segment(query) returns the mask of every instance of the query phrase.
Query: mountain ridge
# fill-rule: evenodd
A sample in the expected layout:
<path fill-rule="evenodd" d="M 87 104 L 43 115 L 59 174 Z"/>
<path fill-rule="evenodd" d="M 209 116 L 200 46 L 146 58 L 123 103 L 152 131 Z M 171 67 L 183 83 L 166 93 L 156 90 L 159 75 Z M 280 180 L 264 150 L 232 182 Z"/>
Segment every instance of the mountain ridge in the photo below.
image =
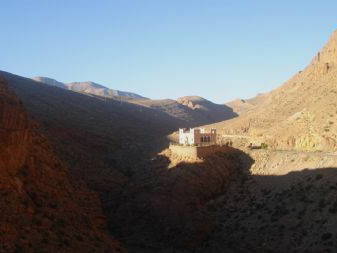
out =
<path fill-rule="evenodd" d="M 135 93 L 122 91 L 108 88 L 105 86 L 91 81 L 79 82 L 63 83 L 51 78 L 38 76 L 31 78 L 31 79 L 38 82 L 44 83 L 49 85 L 56 86 L 61 88 L 78 92 L 82 92 L 94 95 L 96 95 L 108 97 L 123 97 L 141 99 L 146 99 L 146 98 L 142 96 Z"/>

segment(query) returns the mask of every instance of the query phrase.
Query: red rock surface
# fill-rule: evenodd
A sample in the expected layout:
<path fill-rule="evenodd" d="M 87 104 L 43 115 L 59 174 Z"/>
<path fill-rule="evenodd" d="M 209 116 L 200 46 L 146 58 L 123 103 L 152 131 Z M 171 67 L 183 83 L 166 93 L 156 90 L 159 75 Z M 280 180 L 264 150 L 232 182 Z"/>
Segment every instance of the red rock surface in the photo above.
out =
<path fill-rule="evenodd" d="M 8 89 L 4 80 L 0 80 L 0 214 L 0 252 L 118 252 L 123 251 L 117 242 L 106 233 L 106 220 L 102 213 L 98 197 L 93 193 L 89 191 L 78 181 L 70 177 L 67 169 L 54 153 L 46 138 L 38 133 L 38 126 L 34 121 L 30 120 L 21 103 L 13 93 Z"/>

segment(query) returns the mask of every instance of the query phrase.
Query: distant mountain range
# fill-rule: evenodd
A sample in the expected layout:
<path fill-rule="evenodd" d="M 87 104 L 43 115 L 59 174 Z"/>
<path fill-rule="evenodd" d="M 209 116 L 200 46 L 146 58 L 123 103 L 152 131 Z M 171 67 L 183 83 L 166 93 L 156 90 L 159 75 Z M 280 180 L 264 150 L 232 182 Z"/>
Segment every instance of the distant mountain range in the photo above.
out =
<path fill-rule="evenodd" d="M 141 105 L 155 109 L 159 110 L 168 114 L 173 117 L 190 123 L 190 126 L 195 126 L 205 124 L 205 122 L 217 122 L 233 118 L 237 116 L 237 115 L 229 106 L 220 104 L 216 104 L 210 101 L 198 96 L 187 96 L 176 99 L 178 100 L 166 99 L 157 100 L 145 99 L 142 100 L 138 99 L 130 100 L 129 102 Z"/>
<path fill-rule="evenodd" d="M 63 83 L 47 77 L 34 77 L 32 80 L 52 86 L 81 93 L 115 99 L 123 98 L 123 101 L 161 111 L 171 116 L 175 119 L 188 123 L 184 126 L 194 126 L 222 121 L 236 117 L 238 114 L 234 112 L 232 108 L 226 105 L 217 104 L 198 96 L 187 96 L 176 99 L 178 100 L 166 99 L 153 100 L 134 93 L 110 89 L 102 85 L 92 82 L 81 82 Z"/>
<path fill-rule="evenodd" d="M 94 95 L 102 96 L 111 98 L 116 97 L 123 97 L 139 99 L 146 99 L 146 98 L 140 95 L 130 92 L 126 92 L 118 90 L 110 89 L 102 85 L 91 81 L 81 82 L 63 83 L 51 78 L 37 76 L 39 77 L 33 77 L 32 80 L 61 88 L 78 92 L 86 93 Z"/>

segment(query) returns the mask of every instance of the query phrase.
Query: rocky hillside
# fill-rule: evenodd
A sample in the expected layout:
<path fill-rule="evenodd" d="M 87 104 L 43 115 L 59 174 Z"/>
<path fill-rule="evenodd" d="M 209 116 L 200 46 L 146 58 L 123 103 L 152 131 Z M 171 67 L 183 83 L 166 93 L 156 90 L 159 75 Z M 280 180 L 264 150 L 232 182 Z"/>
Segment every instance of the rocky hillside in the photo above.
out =
<path fill-rule="evenodd" d="M 337 150 L 337 137 L 336 133 L 337 121 L 337 105 L 335 99 L 337 92 L 337 32 L 334 33 L 324 48 L 316 55 L 312 61 L 304 70 L 300 71 L 284 84 L 280 87 L 264 95 L 264 99 L 254 107 L 254 110 L 247 111 L 238 118 L 225 122 L 216 124 L 212 126 L 217 128 L 224 134 L 242 134 L 255 137 L 266 143 L 271 147 L 277 149 L 318 150 Z"/>
<path fill-rule="evenodd" d="M 106 220 L 102 212 L 98 196 L 84 187 L 80 180 L 71 177 L 66 166 L 54 153 L 47 139 L 39 133 L 39 125 L 33 121 L 29 119 L 20 101 L 8 88 L 5 82 L 2 78 L 0 84 L 0 214 L 0 252 L 118 252 L 122 251 L 118 243 L 110 238 L 106 229 Z"/>
<path fill-rule="evenodd" d="M 331 153 L 313 152 L 278 151 L 247 151 L 255 162 L 251 168 L 245 180 L 232 180 L 229 190 L 215 201 L 210 202 L 208 208 L 209 214 L 217 217 L 216 227 L 209 239 L 200 250 L 200 252 L 320 252 L 334 252 L 337 246 L 336 241 L 337 232 L 336 225 L 337 204 L 336 200 L 337 188 L 337 156 Z"/>
<path fill-rule="evenodd" d="M 118 97 L 122 97 L 138 99 L 145 99 L 145 97 L 139 95 L 131 92 L 120 91 L 118 90 L 110 89 L 102 85 L 89 81 L 85 82 L 81 82 L 63 83 L 47 77 L 34 77 L 33 80 L 39 82 L 73 91 L 85 93 L 94 95 L 107 97 L 111 98 Z"/>
<path fill-rule="evenodd" d="M 217 104 L 211 102 L 201 97 L 195 96 L 188 96 L 186 97 L 182 97 L 175 100 L 168 99 L 160 100 L 130 100 L 130 102 L 143 105 L 152 108 L 159 110 L 168 114 L 178 119 L 188 122 L 188 126 L 198 126 L 202 125 L 221 121 L 231 119 L 237 116 L 237 115 L 229 106 Z"/>

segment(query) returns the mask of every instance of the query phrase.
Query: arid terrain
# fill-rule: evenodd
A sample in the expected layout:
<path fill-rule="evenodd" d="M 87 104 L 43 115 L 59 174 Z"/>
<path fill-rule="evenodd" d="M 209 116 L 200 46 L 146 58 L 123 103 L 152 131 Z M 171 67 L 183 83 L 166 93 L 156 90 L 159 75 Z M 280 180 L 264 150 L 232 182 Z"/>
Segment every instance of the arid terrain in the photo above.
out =
<path fill-rule="evenodd" d="M 239 99 L 220 105 L 198 96 L 188 96 L 177 99 L 152 100 L 133 93 L 109 89 L 92 82 L 81 82 L 66 84 L 44 77 L 31 79 L 0 71 L 0 194 L 0 211 L 5 214 L 0 217 L 0 252 L 125 252 L 334 252 L 337 246 L 337 134 L 337 101 L 337 31 L 304 70 L 299 71 L 288 81 L 277 89 L 250 99 Z M 198 159 L 192 159 L 172 153 L 168 143 L 177 137 L 177 128 L 196 126 L 217 129 L 220 148 L 211 155 Z"/>
<path fill-rule="evenodd" d="M 238 118 L 225 122 L 217 123 L 210 126 L 218 129 L 222 135 L 243 135 L 250 138 L 254 142 L 263 142 L 274 149 L 290 150 L 323 151 L 332 151 L 337 149 L 336 123 L 337 113 L 336 108 L 337 74 L 337 53 L 336 49 L 337 45 L 337 33 L 335 32 L 321 51 L 320 50 L 309 65 L 303 70 L 298 71 L 293 77 L 280 87 L 270 92 L 254 98 L 252 103 L 248 100 L 248 104 L 253 104 L 253 110 L 248 109 L 247 113 L 242 113 Z"/>

